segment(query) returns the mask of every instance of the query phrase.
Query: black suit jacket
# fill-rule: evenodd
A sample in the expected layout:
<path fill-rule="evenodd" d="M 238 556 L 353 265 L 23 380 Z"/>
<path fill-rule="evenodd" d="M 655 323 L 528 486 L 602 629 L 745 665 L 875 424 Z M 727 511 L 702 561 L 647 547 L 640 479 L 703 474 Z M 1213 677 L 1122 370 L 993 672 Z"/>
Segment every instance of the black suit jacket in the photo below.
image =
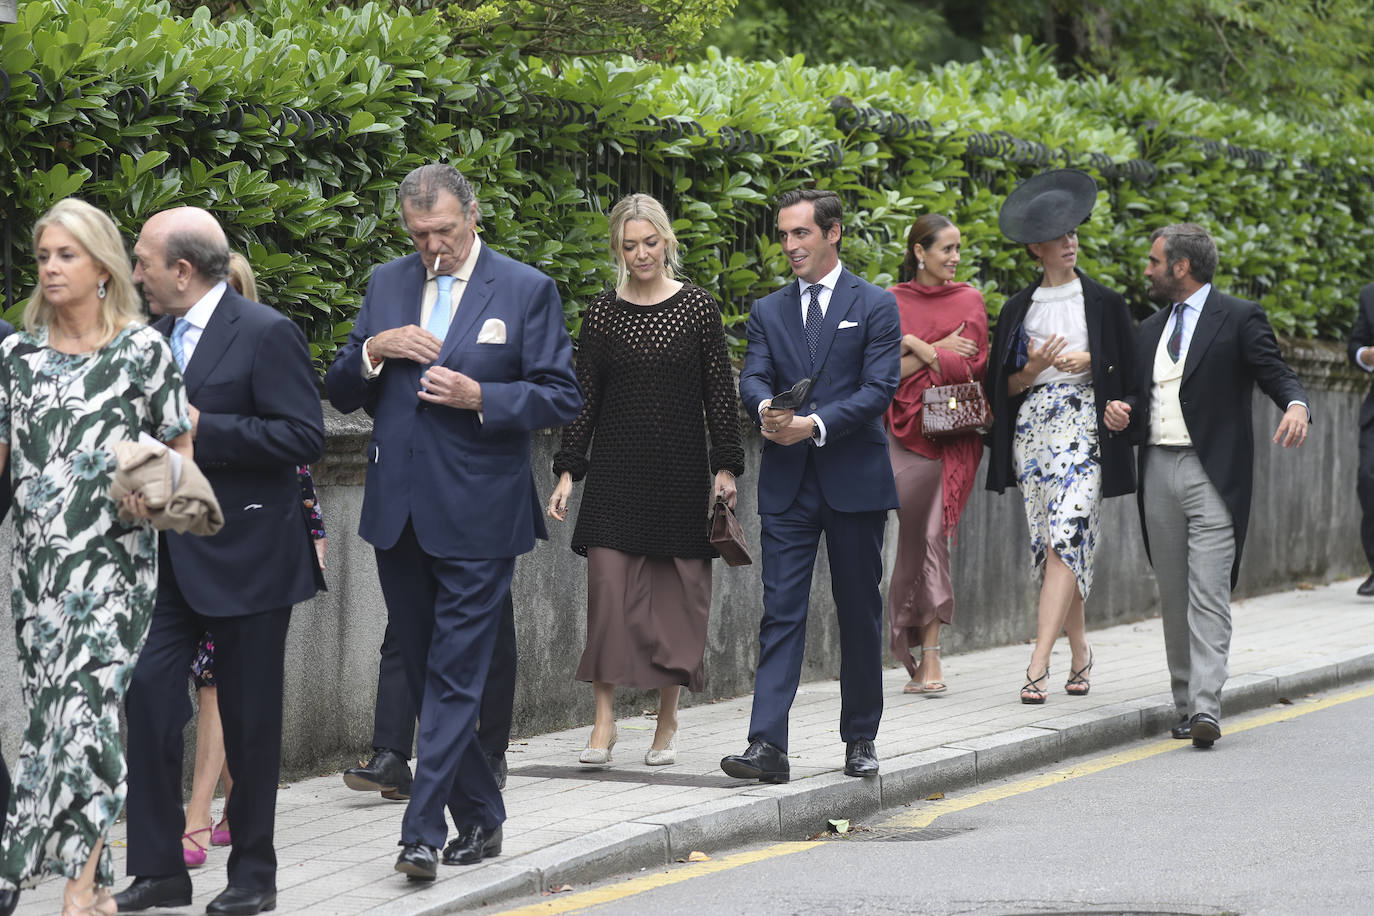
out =
<path fill-rule="evenodd" d="M 1356 360 L 1357 352 L 1363 347 L 1374 346 L 1374 282 L 1360 290 L 1358 313 L 1348 346 L 1349 357 L 1352 363 L 1363 371 Z M 1360 429 L 1363 429 L 1374 423 L 1374 384 L 1371 388 L 1362 405 L 1359 418 Z"/>
<path fill-rule="evenodd" d="M 214 490 L 225 517 L 224 529 L 212 537 L 165 534 L 176 580 L 192 609 L 210 617 L 244 616 L 289 606 L 310 597 L 323 585 L 304 515 L 296 468 L 319 459 L 323 453 L 324 433 L 321 402 L 306 340 L 296 324 L 269 307 L 247 300 L 229 287 L 215 309 L 184 372 L 189 400 L 201 413 L 194 445 L 194 458 Z M 169 335 L 174 320 L 166 315 L 153 326 Z"/>
<path fill-rule="evenodd" d="M 1076 271 L 1082 285 L 1097 416 L 1100 459 L 1103 473 L 1103 497 L 1124 495 L 1135 490 L 1135 469 L 1129 436 L 1108 431 L 1102 421 L 1106 403 L 1112 399 L 1126 400 L 1135 379 L 1134 324 L 1122 295 Z M 1040 286 L 1039 280 L 1008 298 L 997 321 L 986 378 L 987 392 L 994 416 L 993 427 L 988 436 L 989 459 L 986 488 L 999 493 L 1017 485 L 1012 453 L 1015 419 L 1025 395 L 1009 396 L 1007 378 L 1016 371 L 1009 366 L 1015 342 L 1031 303 L 1032 292 Z"/>
<path fill-rule="evenodd" d="M 1181 409 L 1194 447 L 1209 478 L 1232 514 L 1236 550 L 1230 585 L 1235 586 L 1248 525 L 1253 481 L 1253 392 L 1256 384 L 1283 411 L 1294 400 L 1311 405 L 1297 376 L 1282 358 L 1273 330 L 1260 304 L 1219 293 L 1213 286 L 1197 320 L 1186 357 L 1179 397 Z M 1150 431 L 1150 397 L 1156 351 L 1172 310 L 1165 308 L 1146 319 L 1139 328 L 1136 356 L 1137 374 L 1136 393 L 1130 398 L 1132 438 L 1144 446 Z M 1144 512 L 1144 469 L 1150 449 L 1142 447 L 1139 452 L 1141 486 L 1138 490 L 1142 530 L 1148 553 L 1149 541 Z"/>

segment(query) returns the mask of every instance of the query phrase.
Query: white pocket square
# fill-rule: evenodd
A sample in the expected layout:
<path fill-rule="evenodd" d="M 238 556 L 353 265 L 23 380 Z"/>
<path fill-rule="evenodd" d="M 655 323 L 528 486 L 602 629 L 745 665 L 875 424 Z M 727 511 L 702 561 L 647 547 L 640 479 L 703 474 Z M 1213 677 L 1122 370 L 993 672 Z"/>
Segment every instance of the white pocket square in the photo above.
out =
<path fill-rule="evenodd" d="M 481 328 L 476 340 L 477 344 L 504 344 L 506 340 L 506 327 L 502 319 L 490 318 L 485 321 Z"/>
<path fill-rule="evenodd" d="M 858 326 L 858 322 L 854 321 L 841 321 L 838 325 L 838 329 L 842 330 L 843 329 L 852 328 Z"/>

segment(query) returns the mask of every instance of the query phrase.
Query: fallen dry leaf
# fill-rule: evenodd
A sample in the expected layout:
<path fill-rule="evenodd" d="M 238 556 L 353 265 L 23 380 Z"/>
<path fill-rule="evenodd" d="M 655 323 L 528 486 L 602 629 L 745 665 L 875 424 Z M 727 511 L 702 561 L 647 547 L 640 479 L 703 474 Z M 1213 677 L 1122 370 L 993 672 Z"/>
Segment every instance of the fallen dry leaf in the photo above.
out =
<path fill-rule="evenodd" d="M 700 851 L 692 851 L 686 859 L 690 862 L 702 862 L 711 860 L 710 856 Z"/>
<path fill-rule="evenodd" d="M 929 795 L 925 797 L 925 800 L 931 801 L 944 799 L 945 797 L 944 793 L 940 792 L 936 792 Z"/>
<path fill-rule="evenodd" d="M 850 828 L 850 821 L 847 819 L 829 819 L 828 823 L 831 832 L 842 834 L 848 833 Z"/>

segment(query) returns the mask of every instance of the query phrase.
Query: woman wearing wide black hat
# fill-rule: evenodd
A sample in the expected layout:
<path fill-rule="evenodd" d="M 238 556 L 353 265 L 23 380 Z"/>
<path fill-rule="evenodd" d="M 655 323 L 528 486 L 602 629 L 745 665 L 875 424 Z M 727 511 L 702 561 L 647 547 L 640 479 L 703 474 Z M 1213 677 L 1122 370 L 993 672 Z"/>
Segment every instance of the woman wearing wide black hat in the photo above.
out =
<path fill-rule="evenodd" d="M 1010 485 L 1021 489 L 1030 534 L 1033 568 L 1043 577 L 1038 606 L 1037 639 L 1020 696 L 1022 703 L 1039 704 L 1046 700 L 1051 650 L 1061 630 L 1067 631 L 1072 655 L 1066 693 L 1086 696 L 1093 659 L 1085 634 L 1084 601 L 1091 587 L 1101 499 L 1135 491 L 1134 466 L 1130 441 L 1107 430 L 1101 419 L 1107 401 L 1123 397 L 1133 377 L 1133 326 L 1124 298 L 1077 270 L 1077 227 L 1087 219 L 1096 201 L 1096 184 L 1086 172 L 1062 168 L 1037 175 L 1020 184 L 1004 202 L 998 221 L 1004 236 L 1023 244 L 1042 267 L 1042 277 L 1007 300 L 997 322 L 986 381 L 994 417 L 986 488 L 1000 493 Z"/>

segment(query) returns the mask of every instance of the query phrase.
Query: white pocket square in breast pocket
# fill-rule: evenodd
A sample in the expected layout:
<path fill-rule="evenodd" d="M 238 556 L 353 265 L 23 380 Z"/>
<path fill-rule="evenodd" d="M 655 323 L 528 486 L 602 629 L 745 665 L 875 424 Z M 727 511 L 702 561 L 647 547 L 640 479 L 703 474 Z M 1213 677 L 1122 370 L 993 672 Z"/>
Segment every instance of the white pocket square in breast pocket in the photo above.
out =
<path fill-rule="evenodd" d="M 858 326 L 858 322 L 854 321 L 841 321 L 838 325 L 838 330 L 856 327 Z"/>
<path fill-rule="evenodd" d="M 506 344 L 506 325 L 501 319 L 489 318 L 484 322 L 476 339 L 477 344 Z"/>

